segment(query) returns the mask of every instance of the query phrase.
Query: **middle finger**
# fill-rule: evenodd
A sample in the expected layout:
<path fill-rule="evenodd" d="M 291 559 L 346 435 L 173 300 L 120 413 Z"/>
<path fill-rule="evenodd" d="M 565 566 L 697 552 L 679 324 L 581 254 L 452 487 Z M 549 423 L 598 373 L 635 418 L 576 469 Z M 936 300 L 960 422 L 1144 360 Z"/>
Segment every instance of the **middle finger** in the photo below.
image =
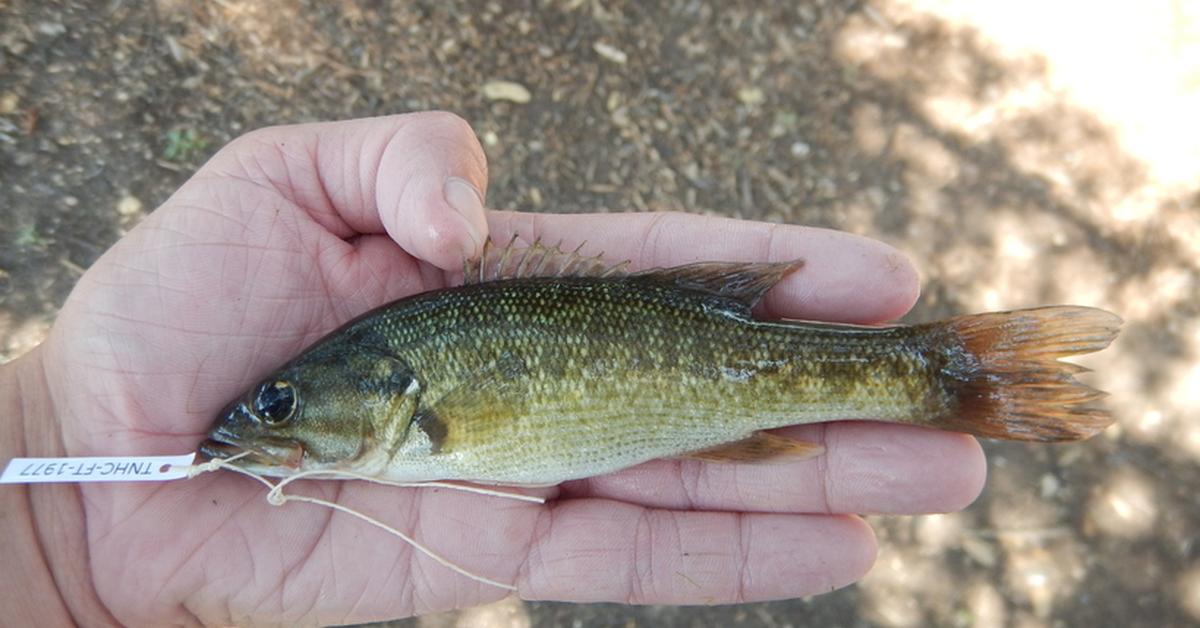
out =
<path fill-rule="evenodd" d="M 601 497 L 661 508 L 827 514 L 917 514 L 956 511 L 970 504 L 981 492 L 986 475 L 986 464 L 980 444 L 971 436 L 911 426 L 863 422 L 836 422 L 787 428 L 776 432 L 789 437 L 824 444 L 826 452 L 814 458 L 800 461 L 747 464 L 714 463 L 689 460 L 659 460 L 611 474 L 564 484 L 560 498 Z"/>

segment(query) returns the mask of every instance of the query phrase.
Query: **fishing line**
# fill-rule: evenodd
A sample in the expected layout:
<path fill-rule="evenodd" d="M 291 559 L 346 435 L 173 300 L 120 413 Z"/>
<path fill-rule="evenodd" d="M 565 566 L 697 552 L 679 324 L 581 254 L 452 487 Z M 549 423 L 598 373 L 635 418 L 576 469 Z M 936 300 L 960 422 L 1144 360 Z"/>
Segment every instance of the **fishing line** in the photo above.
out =
<path fill-rule="evenodd" d="M 215 458 L 203 463 L 193 465 L 187 476 L 191 478 L 203 473 L 225 469 L 250 477 L 268 488 L 266 499 L 273 506 L 281 506 L 290 501 L 318 505 L 352 516 L 394 535 L 418 551 L 454 572 L 478 582 L 515 592 L 514 586 L 472 573 L 440 555 L 405 533 L 377 519 L 348 507 L 319 498 L 284 493 L 283 488 L 288 484 L 300 479 L 355 479 L 383 485 L 411 488 L 436 487 L 541 504 L 546 500 L 538 497 L 466 485 L 438 482 L 407 483 L 390 481 L 350 472 L 317 470 L 301 472 L 273 483 L 261 475 L 229 463 L 251 453 L 247 451 L 228 458 Z"/>
<path fill-rule="evenodd" d="M 300 479 L 354 479 L 376 484 L 406 488 L 444 488 L 464 492 L 503 498 L 539 504 L 544 504 L 546 500 L 540 497 L 482 487 L 474 485 L 435 481 L 417 482 L 403 482 L 388 480 L 349 471 L 331 470 L 309 470 L 285 478 L 279 482 L 279 487 Z"/>

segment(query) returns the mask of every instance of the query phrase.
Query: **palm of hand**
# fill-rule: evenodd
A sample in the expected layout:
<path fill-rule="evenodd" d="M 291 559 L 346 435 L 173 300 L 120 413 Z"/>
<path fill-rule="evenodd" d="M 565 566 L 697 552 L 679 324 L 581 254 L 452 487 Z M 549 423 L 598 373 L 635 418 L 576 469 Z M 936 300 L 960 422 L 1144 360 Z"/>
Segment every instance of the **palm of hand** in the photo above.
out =
<path fill-rule="evenodd" d="M 68 386 L 55 391 L 56 404 L 64 409 L 64 438 L 71 454 L 181 453 L 194 450 L 219 408 L 251 382 L 366 306 L 438 286 L 442 273 L 413 259 L 384 235 L 364 235 L 349 242 L 311 219 L 309 211 L 274 190 L 231 176 L 188 186 L 105 256 L 63 314 L 55 339 L 73 343 L 73 359 L 53 363 Z M 212 621 L 213 603 L 295 617 L 305 615 L 305 601 L 338 594 L 351 604 L 387 571 L 374 558 L 388 541 L 330 517 L 329 512 L 306 506 L 271 507 L 264 502 L 263 488 L 241 478 L 207 476 L 167 485 L 84 485 L 94 577 L 103 599 L 112 607 L 139 608 L 148 618 L 185 610 Z M 345 503 L 367 503 L 378 488 L 319 486 Z M 416 493 L 395 491 L 376 501 L 391 504 L 389 510 L 416 511 Z M 433 599 L 401 601 L 398 612 L 449 604 L 434 590 Z M 391 552 L 399 566 L 408 562 L 404 551 Z M 470 509 L 486 506 L 469 499 L 458 507 Z M 342 616 L 316 616 L 317 621 L 341 621 Z M 167 608 L 146 607 L 146 600 L 167 604 Z M 390 583 L 400 594 L 402 578 Z"/>
<path fill-rule="evenodd" d="M 394 128 L 389 140 L 347 140 L 345 148 L 314 157 L 287 153 L 282 141 L 250 142 L 228 149 L 98 262 L 70 298 L 48 342 L 45 369 L 70 455 L 172 454 L 193 451 L 221 407 L 261 376 L 343 321 L 388 300 L 445 285 L 449 274 L 398 247 L 395 225 L 377 218 L 421 169 L 401 159 L 394 181 L 378 175 L 391 154 L 414 148 Z M 548 507 L 432 489 L 397 489 L 349 483 L 312 483 L 302 491 L 369 513 L 405 530 L 442 555 L 478 574 L 517 585 L 526 597 L 647 602 L 740 601 L 829 590 L 862 575 L 874 552 L 869 532 L 857 519 L 792 513 L 946 510 L 972 498 L 979 481 L 944 473 L 923 499 L 887 501 L 853 486 L 862 478 L 837 479 L 837 448 L 879 451 L 878 440 L 935 449 L 949 467 L 978 466 L 978 450 L 959 437 L 843 426 L 840 431 L 807 429 L 806 437 L 826 437 L 830 462 L 798 464 L 793 472 L 656 463 L 622 474 L 563 487 L 564 500 Z M 453 608 L 501 597 L 507 592 L 456 575 L 379 530 L 310 505 L 267 505 L 262 485 L 230 474 L 208 474 L 190 480 L 150 485 L 82 485 L 92 573 L 100 598 L 126 623 L 279 621 L 329 624 Z M 717 230 L 683 218 L 625 220 L 597 217 L 571 224 L 503 214 L 493 219 L 494 238 L 518 228 L 524 236 L 570 237 L 612 224 L 608 249 L 647 265 L 674 261 L 689 235 Z M 376 186 L 328 176 L 328 162 L 343 163 L 377 143 L 374 161 L 357 169 Z M 875 309 L 861 309 L 849 318 L 871 320 L 896 314 L 907 294 Z M 447 266 L 454 253 L 411 239 L 408 245 Z M 679 245 L 633 246 L 639 236 L 682 237 Z M 899 482 L 929 486 L 929 473 L 913 471 Z M 433 165 L 454 171 L 460 156 Z"/>

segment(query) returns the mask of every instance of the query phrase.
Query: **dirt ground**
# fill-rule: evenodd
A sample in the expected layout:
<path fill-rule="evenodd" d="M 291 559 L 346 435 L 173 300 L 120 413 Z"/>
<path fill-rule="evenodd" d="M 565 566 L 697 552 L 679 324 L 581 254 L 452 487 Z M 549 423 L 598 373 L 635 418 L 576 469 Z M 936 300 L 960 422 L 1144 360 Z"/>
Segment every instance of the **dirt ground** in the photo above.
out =
<path fill-rule="evenodd" d="M 1200 127 L 1200 7 L 1179 0 L 1076 13 L 1029 3 L 825 0 L 771 3 L 686 0 L 627 4 L 584 0 L 488 2 L 184 2 L 0 0 L 0 360 L 15 357 L 39 341 L 80 274 L 117 238 L 162 201 L 222 144 L 253 127 L 438 108 L 458 112 L 474 125 L 491 159 L 490 206 L 536 211 L 676 209 L 839 228 L 884 239 L 912 255 L 924 275 L 924 293 L 911 318 L 1069 301 L 1109 308 L 1125 316 L 1126 330 L 1111 350 L 1087 360 L 1120 421 L 1092 442 L 1051 447 L 988 443 L 990 479 L 982 499 L 963 513 L 915 518 L 873 518 L 882 549 L 876 569 L 857 586 L 813 599 L 707 608 L 501 602 L 487 607 L 396 623 L 403 626 L 1017 626 L 1182 625 L 1200 623 L 1200 422 Z M 525 88 L 498 100 L 488 84 L 511 81 Z"/>

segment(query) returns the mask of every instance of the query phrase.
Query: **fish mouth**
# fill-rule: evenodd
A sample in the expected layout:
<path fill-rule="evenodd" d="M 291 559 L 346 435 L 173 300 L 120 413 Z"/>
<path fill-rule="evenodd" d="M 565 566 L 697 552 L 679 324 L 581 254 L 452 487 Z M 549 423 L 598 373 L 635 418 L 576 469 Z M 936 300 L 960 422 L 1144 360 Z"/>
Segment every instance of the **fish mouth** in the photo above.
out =
<path fill-rule="evenodd" d="M 247 466 L 294 469 L 299 469 L 304 452 L 303 446 L 296 442 L 273 442 L 254 447 L 243 445 L 217 429 L 197 447 L 198 454 L 207 460 L 223 460 L 238 456 L 235 462 L 238 466 Z"/>
<path fill-rule="evenodd" d="M 237 445 L 212 438 L 208 438 L 201 443 L 198 448 L 198 453 L 207 460 L 222 459 L 226 459 L 245 452 L 250 451 Z"/>

